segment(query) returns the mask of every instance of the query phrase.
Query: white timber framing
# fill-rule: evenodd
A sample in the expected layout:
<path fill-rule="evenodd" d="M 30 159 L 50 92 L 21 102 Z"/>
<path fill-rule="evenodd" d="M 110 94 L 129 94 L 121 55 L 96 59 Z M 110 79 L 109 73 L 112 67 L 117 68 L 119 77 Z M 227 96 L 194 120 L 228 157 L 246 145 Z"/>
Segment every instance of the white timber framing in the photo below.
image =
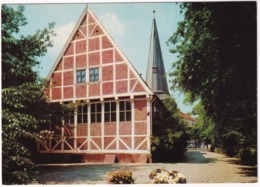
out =
<path fill-rule="evenodd" d="M 120 115 L 119 106 L 120 108 L 119 104 L 120 104 L 119 100 L 116 100 L 116 149 L 118 152 L 119 148 L 119 128 L 120 126 L 119 125 Z"/>
<path fill-rule="evenodd" d="M 105 104 L 102 100 L 101 105 L 101 149 L 104 150 L 104 139 L 105 127 L 104 129 L 105 122 L 105 118 L 104 120 L 105 116 Z"/>
<path fill-rule="evenodd" d="M 105 36 L 108 38 L 112 45 L 114 49 L 114 54 L 113 56 L 115 60 L 115 51 L 117 51 L 123 59 L 123 60 L 127 65 L 128 67 L 132 72 L 145 90 L 145 92 L 149 94 L 149 95 L 153 95 L 153 93 L 139 74 L 130 62 L 122 52 L 111 37 L 109 33 L 106 30 L 92 11 L 91 11 L 87 6 L 81 15 L 73 30 L 63 48 L 61 52 L 55 62 L 50 72 L 47 77 L 48 80 L 50 80 L 51 76 L 55 70 L 63 56 L 64 53 L 71 42 L 78 29 L 84 18 L 86 16 L 89 14 L 91 16 L 95 19 L 97 26 L 98 24 L 100 28 L 104 34 L 101 36 L 96 36 L 99 37 L 100 43 L 102 45 L 101 39 L 104 35 Z M 74 64 L 76 64 L 75 53 L 75 46 L 76 48 L 75 41 L 73 45 L 74 49 L 74 54 L 72 55 L 74 58 Z M 102 49 L 101 47 L 99 51 L 101 54 Z M 87 18 L 87 25 L 89 24 Z M 87 33 L 89 32 L 87 26 Z M 88 37 L 89 37 L 88 33 L 87 36 Z M 87 38 L 84 40 L 88 40 Z M 87 47 L 87 51 L 88 53 L 88 49 Z M 88 58 L 88 54 L 87 57 Z M 87 60 L 88 63 L 88 59 Z"/>
<path fill-rule="evenodd" d="M 132 150 L 134 150 L 135 146 L 135 112 L 134 108 L 135 110 L 134 99 L 131 99 L 131 109 L 132 109 L 131 111 L 132 119 L 131 123 L 132 129 L 131 128 L 132 133 L 131 142 L 132 146 Z"/>
<path fill-rule="evenodd" d="M 151 118 L 150 116 L 152 112 L 151 111 L 151 105 L 152 99 L 153 98 L 149 97 L 147 99 L 147 118 L 146 116 L 147 124 L 147 148 L 150 152 L 151 148 L 151 144 L 150 140 L 151 136 L 151 129 L 152 123 Z"/>
<path fill-rule="evenodd" d="M 47 148 L 44 143 L 41 144 L 43 148 L 42 150 L 38 144 L 38 152 L 47 153 L 63 153 L 61 152 L 68 153 L 121 153 L 122 151 L 127 153 L 131 152 L 132 153 L 145 153 L 150 152 L 150 117 L 148 114 L 146 120 L 140 121 L 135 121 L 135 101 L 142 100 L 146 98 L 133 99 L 129 99 L 119 100 L 100 101 L 90 102 L 83 103 L 87 105 L 88 110 L 87 114 L 87 118 L 88 123 L 86 125 L 88 126 L 86 136 L 82 136 L 78 137 L 78 123 L 77 125 L 78 119 L 78 113 L 76 108 L 74 111 L 74 123 L 73 125 L 74 133 L 72 137 L 65 137 L 65 126 L 70 126 L 64 124 L 64 119 L 62 119 L 61 132 L 60 140 L 57 140 L 55 144 L 52 145 L 52 136 L 50 139 L 46 139 L 49 144 Z M 130 101 L 131 105 L 131 135 L 120 135 L 120 101 Z M 105 102 L 116 102 L 116 135 L 105 135 Z M 91 136 L 91 104 L 95 103 L 101 103 L 101 136 Z M 135 123 L 141 122 L 147 124 L 147 134 L 139 135 L 135 135 Z M 110 142 L 110 144 L 105 147 L 104 142 L 105 137 L 111 137 L 115 139 Z M 147 113 L 150 113 L 151 100 L 147 97 Z M 90 138 L 101 138 L 101 147 L 95 143 L 96 142 Z M 126 143 L 124 142 L 123 137 L 130 138 L 131 140 L 131 147 Z M 147 143 L 147 150 L 138 150 L 146 141 Z M 146 138 L 142 141 L 136 146 L 135 138 L 139 138 Z M 108 149 L 116 140 L 116 149 Z M 80 145 L 77 146 L 78 138 L 85 139 Z M 67 139 L 73 139 L 74 143 L 72 147 L 67 141 Z M 127 149 L 119 149 L 119 145 L 120 141 Z M 87 142 L 87 150 L 79 150 Z M 98 149 L 91 149 L 91 143 Z M 65 144 L 71 150 L 64 150 Z M 61 145 L 61 149 L 57 150 L 58 145 Z"/>
<path fill-rule="evenodd" d="M 90 130 L 91 126 L 90 127 L 91 123 L 91 114 L 90 110 L 91 112 L 91 107 L 89 103 L 88 106 L 88 151 L 90 151 L 90 136 L 91 138 L 90 134 Z"/>
<path fill-rule="evenodd" d="M 40 149 L 40 144 L 38 144 L 38 148 L 39 152 L 46 153 L 52 152 L 53 153 L 150 153 L 151 119 L 147 114 L 146 120 L 147 126 L 147 135 L 135 135 L 135 96 L 146 96 L 146 98 L 153 97 L 154 94 L 130 62 L 119 48 L 91 10 L 87 7 L 80 17 L 62 50 L 55 62 L 47 78 L 50 82 L 52 88 L 53 85 L 52 80 L 52 76 L 54 72 L 61 72 L 61 86 L 56 88 L 61 88 L 61 99 L 53 100 L 52 97 L 52 89 L 50 89 L 50 102 L 70 102 L 85 101 L 87 105 L 88 111 L 87 115 L 88 117 L 87 130 L 86 137 L 79 137 L 82 138 L 86 138 L 81 145 L 77 146 L 78 136 L 77 112 L 74 110 L 74 131 L 73 135 L 74 141 L 72 148 L 67 141 L 64 131 L 64 119 L 62 120 L 61 131 L 61 138 L 56 143 L 52 145 L 52 140 L 49 138 L 49 148 Z M 96 22 L 95 24 L 98 25 L 104 34 L 90 38 L 99 38 L 100 48 L 99 50 L 89 52 L 88 49 L 89 30 L 88 26 L 90 21 L 86 17 L 86 34 L 83 33 L 86 38 L 72 41 L 73 37 L 77 31 L 84 18 L 88 14 L 93 17 Z M 104 100 L 108 98 L 113 98 L 116 103 L 116 136 L 110 136 L 116 138 L 110 142 L 110 144 L 105 147 L 104 142 L 104 138 L 109 136 L 105 136 L 105 118 L 104 111 L 105 113 Z M 99 52 L 100 56 L 100 64 L 96 67 L 99 67 L 99 74 L 100 96 L 89 96 L 89 87 L 90 83 L 88 74 L 89 70 L 89 54 L 94 52 Z M 76 56 L 82 54 L 86 55 L 86 97 L 78 98 L 76 96 L 76 70 L 80 68 L 76 68 Z M 130 97 L 131 107 L 131 135 L 120 135 L 120 97 Z M 98 98 L 101 105 L 101 136 L 91 136 L 91 100 L 94 100 Z M 128 93 L 118 94 L 116 92 L 116 64 L 124 64 L 125 62 L 127 66 L 127 79 L 120 79 L 120 81 L 127 80 L 127 87 Z M 113 82 L 113 94 L 107 95 L 102 95 L 102 66 L 113 65 L 113 78 L 108 82 Z M 102 64 L 102 52 L 106 50 L 110 50 L 113 50 L 113 64 Z M 73 70 L 74 76 L 73 85 L 64 85 L 64 72 Z M 76 54 L 76 42 L 81 40 L 86 40 L 86 52 L 78 54 Z M 73 86 L 73 98 L 64 99 L 64 88 L 69 86 Z M 73 58 L 73 69 L 64 69 L 65 65 L 64 58 L 71 57 Z M 107 49 L 103 49 L 102 44 L 102 37 L 106 36 L 113 46 Z M 73 43 L 73 54 L 64 56 L 64 54 L 70 43 Z M 139 82 L 144 89 L 144 92 L 133 92 L 133 91 Z M 131 147 L 130 147 L 119 137 L 127 137 L 131 138 Z M 135 137 L 145 137 L 147 138 L 136 146 Z M 101 138 L 102 142 L 100 148 L 91 138 Z M 122 58 L 122 62 L 115 63 L 116 55 L 116 50 Z M 147 112 L 151 113 L 151 100 L 147 99 Z M 145 141 L 147 139 L 147 150 L 138 150 Z M 119 142 L 123 143 L 128 150 L 119 150 Z M 109 149 L 109 147 L 116 141 L 116 150 Z M 62 70 L 54 71 L 61 61 Z M 97 147 L 97 150 L 91 150 L 91 142 Z M 85 143 L 87 143 L 87 150 L 80 150 Z M 130 86 L 131 80 L 136 80 L 132 88 Z M 63 150 L 66 144 L 71 150 Z M 56 150 L 57 146 L 61 144 L 61 150 Z M 132 72 L 135 78 L 131 77 L 131 72 Z"/>

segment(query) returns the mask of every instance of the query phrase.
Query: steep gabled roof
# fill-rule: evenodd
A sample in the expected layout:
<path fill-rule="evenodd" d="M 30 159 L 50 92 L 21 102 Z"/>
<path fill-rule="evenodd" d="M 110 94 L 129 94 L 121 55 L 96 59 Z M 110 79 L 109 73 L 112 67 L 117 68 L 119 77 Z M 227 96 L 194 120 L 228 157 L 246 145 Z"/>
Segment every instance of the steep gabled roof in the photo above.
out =
<path fill-rule="evenodd" d="M 146 81 L 149 86 L 152 90 L 154 92 L 158 94 L 162 93 L 163 94 L 169 94 L 164 65 L 160 44 L 159 37 L 157 29 L 155 17 L 153 20 L 151 35 L 150 38 L 150 43 L 148 61 L 147 66 L 146 77 Z"/>
<path fill-rule="evenodd" d="M 64 46 L 55 62 L 48 75 L 47 78 L 49 80 L 51 79 L 54 72 L 58 67 L 63 57 L 64 53 L 70 49 L 70 43 L 78 32 L 80 26 L 85 19 L 89 16 L 94 19 L 101 31 L 105 35 L 106 35 L 109 41 L 116 49 L 119 54 L 119 55 L 128 66 L 141 85 L 144 89 L 149 95 L 153 95 L 154 94 L 150 88 L 148 87 L 146 83 L 142 78 L 134 67 L 130 62 L 119 48 L 103 26 L 95 15 L 90 9 L 89 7 L 86 7 L 81 15 L 74 28 L 67 41 Z"/>
<path fill-rule="evenodd" d="M 63 55 L 67 49 L 71 40 L 73 39 L 73 37 L 78 29 L 78 28 L 82 22 L 85 17 L 86 13 L 87 15 L 88 7 L 86 7 L 82 13 L 75 26 L 69 37 L 66 42 L 61 51 L 55 62 L 50 71 L 47 77 L 48 81 L 51 78 L 52 74 L 57 67 Z"/>

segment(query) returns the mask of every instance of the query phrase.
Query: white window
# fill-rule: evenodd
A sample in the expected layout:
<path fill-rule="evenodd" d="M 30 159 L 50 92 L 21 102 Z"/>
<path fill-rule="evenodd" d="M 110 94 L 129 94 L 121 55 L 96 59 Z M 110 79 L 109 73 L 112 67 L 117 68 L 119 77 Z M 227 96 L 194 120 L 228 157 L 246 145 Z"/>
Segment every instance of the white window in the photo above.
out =
<path fill-rule="evenodd" d="M 101 122 L 101 103 L 95 103 L 91 104 L 91 123 L 94 123 Z"/>
<path fill-rule="evenodd" d="M 120 121 L 131 121 L 131 102 L 129 101 L 120 101 Z"/>
<path fill-rule="evenodd" d="M 105 103 L 105 122 L 115 122 L 116 120 L 116 102 L 109 102 Z"/>
<path fill-rule="evenodd" d="M 89 70 L 89 80 L 90 82 L 94 82 L 99 81 L 99 68 L 92 68 L 90 69 Z"/>
<path fill-rule="evenodd" d="M 86 81 L 86 70 L 77 70 L 76 73 L 76 83 L 78 84 L 87 82 Z"/>
<path fill-rule="evenodd" d="M 86 104 L 82 104 L 78 106 L 77 113 L 77 123 L 80 124 L 88 123 L 88 106 Z"/>
<path fill-rule="evenodd" d="M 69 108 L 65 109 L 64 113 L 63 117 L 64 115 L 64 124 L 68 124 L 66 125 L 70 124 L 74 124 L 74 108 L 69 106 L 67 107 Z"/>

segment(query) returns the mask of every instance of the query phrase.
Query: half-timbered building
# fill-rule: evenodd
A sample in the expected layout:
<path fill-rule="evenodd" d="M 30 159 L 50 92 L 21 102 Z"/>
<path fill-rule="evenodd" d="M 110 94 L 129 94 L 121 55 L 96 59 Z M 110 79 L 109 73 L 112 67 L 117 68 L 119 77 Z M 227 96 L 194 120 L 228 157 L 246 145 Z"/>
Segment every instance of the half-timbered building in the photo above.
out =
<path fill-rule="evenodd" d="M 50 138 L 43 143 L 38 143 L 38 151 L 41 153 L 56 154 L 81 154 L 83 162 L 152 162 L 151 151 L 152 122 L 153 116 L 156 110 L 156 106 L 159 102 L 159 96 L 149 87 L 113 40 L 94 14 L 89 8 L 86 8 L 79 19 L 69 38 L 57 59 L 48 76 L 50 83 L 47 93 L 49 101 L 70 104 L 74 106 L 71 110 L 67 111 L 62 120 L 61 124 L 54 124 L 55 135 Z M 151 66 L 152 72 L 158 74 L 161 69 L 156 64 Z M 152 41 L 150 47 L 150 56 L 153 52 L 151 45 L 156 45 Z M 151 41 L 154 37 L 153 33 L 154 25 L 152 29 Z M 165 93 L 161 88 L 157 91 Z"/>

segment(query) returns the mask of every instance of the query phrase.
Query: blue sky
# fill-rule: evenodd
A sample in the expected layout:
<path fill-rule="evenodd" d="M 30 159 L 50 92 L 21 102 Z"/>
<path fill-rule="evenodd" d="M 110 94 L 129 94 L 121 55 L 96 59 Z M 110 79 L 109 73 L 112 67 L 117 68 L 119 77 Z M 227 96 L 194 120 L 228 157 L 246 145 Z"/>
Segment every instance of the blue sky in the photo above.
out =
<path fill-rule="evenodd" d="M 177 30 L 177 23 L 183 19 L 183 15 L 180 15 L 179 7 L 176 3 L 170 2 L 163 3 L 149 2 L 146 3 L 100 3 L 98 4 L 88 3 L 88 7 L 93 11 L 112 37 L 121 50 L 138 71 L 145 79 L 146 72 L 146 68 L 148 57 L 148 50 L 153 17 L 155 16 L 161 45 L 163 58 L 168 82 L 170 78 L 167 74 L 171 71 L 172 63 L 176 60 L 176 56 L 168 51 L 174 46 L 167 46 L 166 42 L 171 35 Z M 67 40 L 72 30 L 83 11 L 86 6 L 86 3 L 71 4 L 66 4 L 25 4 L 25 10 L 24 15 L 26 16 L 28 24 L 22 28 L 21 27 L 20 33 L 25 35 L 34 33 L 37 29 L 41 29 L 47 27 L 48 23 L 55 22 L 55 30 L 57 35 L 54 39 L 54 46 L 48 50 L 46 56 L 41 58 L 42 66 L 38 71 L 39 71 L 41 77 L 46 77 L 59 54 L 63 46 Z M 176 92 L 170 91 L 171 95 L 175 98 L 179 108 L 184 112 L 191 112 L 191 106 L 186 106 L 182 103 L 183 97 L 180 93 Z M 157 11 L 154 16 L 153 10 Z M 169 82 L 168 84 L 169 88 L 171 85 Z"/>

